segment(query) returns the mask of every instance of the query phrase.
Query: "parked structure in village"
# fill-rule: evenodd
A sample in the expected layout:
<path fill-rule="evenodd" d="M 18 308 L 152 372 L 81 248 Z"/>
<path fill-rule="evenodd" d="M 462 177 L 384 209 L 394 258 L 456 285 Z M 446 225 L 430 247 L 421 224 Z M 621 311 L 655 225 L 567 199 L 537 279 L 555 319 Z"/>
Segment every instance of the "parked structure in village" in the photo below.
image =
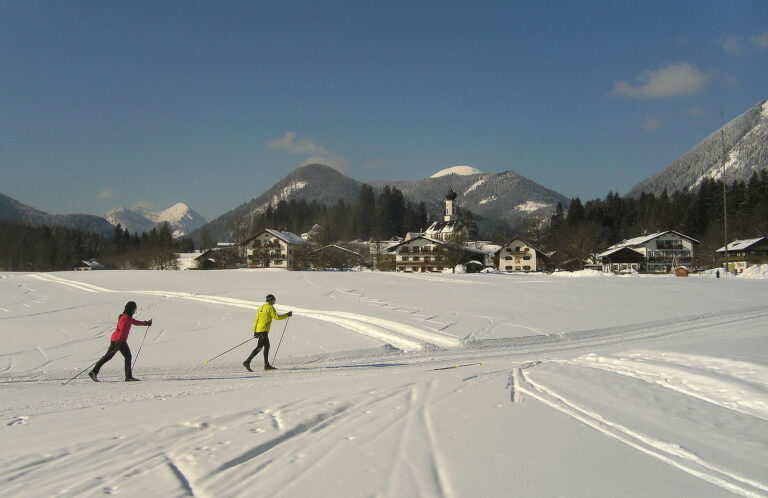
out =
<path fill-rule="evenodd" d="M 641 254 L 643 258 L 640 264 L 640 271 L 650 273 L 669 273 L 674 267 L 683 266 L 689 269 L 693 269 L 694 253 L 694 247 L 699 241 L 683 234 L 670 230 L 625 240 L 608 248 L 601 256 L 605 255 L 609 256 L 609 261 L 615 259 L 613 250 L 627 248 L 635 250 Z M 624 252 L 625 256 L 632 254 Z"/>
<path fill-rule="evenodd" d="M 521 238 L 515 238 L 497 250 L 494 254 L 494 265 L 499 271 L 516 272 L 525 272 L 542 271 L 544 268 L 548 259 L 546 254 L 539 248 Z"/>
<path fill-rule="evenodd" d="M 726 270 L 733 273 L 739 273 L 756 264 L 768 264 L 768 239 L 765 237 L 742 240 L 735 240 L 720 248 L 716 251 L 720 257 L 721 262 Z"/>
<path fill-rule="evenodd" d="M 304 258 L 310 247 L 309 243 L 291 232 L 283 232 L 271 229 L 265 229 L 241 243 L 246 247 L 246 259 L 248 267 L 261 268 L 272 268 L 295 269 L 303 266 Z"/>

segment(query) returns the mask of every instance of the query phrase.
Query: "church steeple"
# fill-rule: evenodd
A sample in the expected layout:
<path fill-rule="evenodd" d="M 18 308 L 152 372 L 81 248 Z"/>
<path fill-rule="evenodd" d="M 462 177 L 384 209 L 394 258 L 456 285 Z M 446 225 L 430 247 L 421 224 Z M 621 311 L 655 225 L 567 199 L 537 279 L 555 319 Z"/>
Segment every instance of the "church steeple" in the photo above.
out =
<path fill-rule="evenodd" d="M 444 219 L 445 222 L 448 222 L 456 220 L 456 216 L 454 202 L 457 196 L 457 194 L 453 191 L 452 187 L 449 187 L 449 191 L 446 195 Z"/>

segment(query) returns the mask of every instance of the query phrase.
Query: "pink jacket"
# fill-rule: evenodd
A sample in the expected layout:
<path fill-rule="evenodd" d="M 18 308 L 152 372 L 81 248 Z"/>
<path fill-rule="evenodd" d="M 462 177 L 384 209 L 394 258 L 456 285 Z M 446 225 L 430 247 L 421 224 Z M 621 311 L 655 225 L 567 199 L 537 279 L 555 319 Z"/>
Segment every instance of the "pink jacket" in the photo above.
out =
<path fill-rule="evenodd" d="M 119 319 L 116 330 L 111 337 L 111 341 L 127 341 L 128 336 L 132 325 L 137 325 L 144 326 L 150 323 L 146 321 L 140 321 L 133 319 L 130 315 L 122 314 Z"/>

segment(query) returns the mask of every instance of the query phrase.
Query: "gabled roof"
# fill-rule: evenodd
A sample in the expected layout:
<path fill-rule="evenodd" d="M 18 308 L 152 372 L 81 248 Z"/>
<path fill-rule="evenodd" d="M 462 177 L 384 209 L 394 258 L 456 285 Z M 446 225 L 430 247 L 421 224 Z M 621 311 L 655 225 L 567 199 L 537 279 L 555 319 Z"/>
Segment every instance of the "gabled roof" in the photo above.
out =
<path fill-rule="evenodd" d="M 311 254 L 331 248 L 333 248 L 341 250 L 349 253 L 357 257 L 363 257 L 359 253 L 343 247 L 333 244 L 332 244 L 310 251 L 309 254 Z"/>
<path fill-rule="evenodd" d="M 282 232 L 277 230 L 271 229 L 264 229 L 242 242 L 241 244 L 246 244 L 266 232 L 290 244 L 303 245 L 309 245 L 305 240 L 298 236 L 290 232 Z"/>
<path fill-rule="evenodd" d="M 431 243 L 440 245 L 444 246 L 448 244 L 443 241 L 424 236 L 420 236 L 415 238 L 414 238 L 389 247 L 385 250 L 391 252 L 404 245 L 409 244 L 417 240 L 423 239 Z"/>
<path fill-rule="evenodd" d="M 520 241 L 527 246 L 533 248 L 535 252 L 541 254 L 542 256 L 549 257 L 549 255 L 536 246 L 530 243 L 524 239 L 519 237 L 515 237 L 505 244 L 503 245 L 497 250 L 493 252 L 494 255 L 499 253 L 503 249 L 508 246 L 512 243 L 516 241 Z"/>
<path fill-rule="evenodd" d="M 766 241 L 766 237 L 760 237 L 755 239 L 735 240 L 727 244 L 727 251 L 735 251 L 744 250 L 762 241 Z M 726 252 L 726 246 L 722 246 L 724 247 L 719 248 L 716 252 Z"/>
<path fill-rule="evenodd" d="M 72 266 L 75 267 L 81 267 L 85 266 L 89 267 L 93 269 L 104 269 L 105 267 L 101 264 L 94 260 L 90 261 L 87 261 L 83 260 Z"/>
<path fill-rule="evenodd" d="M 598 257 L 603 258 L 624 250 L 631 251 L 638 254 L 639 256 L 643 256 L 643 253 L 634 249 L 630 247 L 622 246 L 623 247 L 618 247 L 613 249 L 609 249 L 606 251 L 602 253 L 598 254 Z"/>
<path fill-rule="evenodd" d="M 673 233 L 694 243 L 700 243 L 699 241 L 679 232 L 672 230 L 665 231 L 647 235 L 645 235 L 622 241 L 609 247 L 609 249 L 641 245 L 660 237 L 669 233 Z"/>

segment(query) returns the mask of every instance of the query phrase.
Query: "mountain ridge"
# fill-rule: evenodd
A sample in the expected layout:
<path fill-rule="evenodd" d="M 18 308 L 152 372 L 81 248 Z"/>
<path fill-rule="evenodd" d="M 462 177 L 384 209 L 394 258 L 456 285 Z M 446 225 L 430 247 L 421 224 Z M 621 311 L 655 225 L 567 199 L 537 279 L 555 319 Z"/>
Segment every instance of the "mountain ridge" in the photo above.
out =
<path fill-rule="evenodd" d="M 670 193 L 675 191 L 695 189 L 706 178 L 721 179 L 725 169 L 725 177 L 728 183 L 748 180 L 752 173 L 768 169 L 768 100 L 763 100 L 706 137 L 706 138 L 663 169 L 635 185 L 628 193 L 627 197 L 637 197 L 646 192 L 659 196 L 665 189 Z M 723 166 L 723 144 L 725 149 L 725 165 Z"/>

